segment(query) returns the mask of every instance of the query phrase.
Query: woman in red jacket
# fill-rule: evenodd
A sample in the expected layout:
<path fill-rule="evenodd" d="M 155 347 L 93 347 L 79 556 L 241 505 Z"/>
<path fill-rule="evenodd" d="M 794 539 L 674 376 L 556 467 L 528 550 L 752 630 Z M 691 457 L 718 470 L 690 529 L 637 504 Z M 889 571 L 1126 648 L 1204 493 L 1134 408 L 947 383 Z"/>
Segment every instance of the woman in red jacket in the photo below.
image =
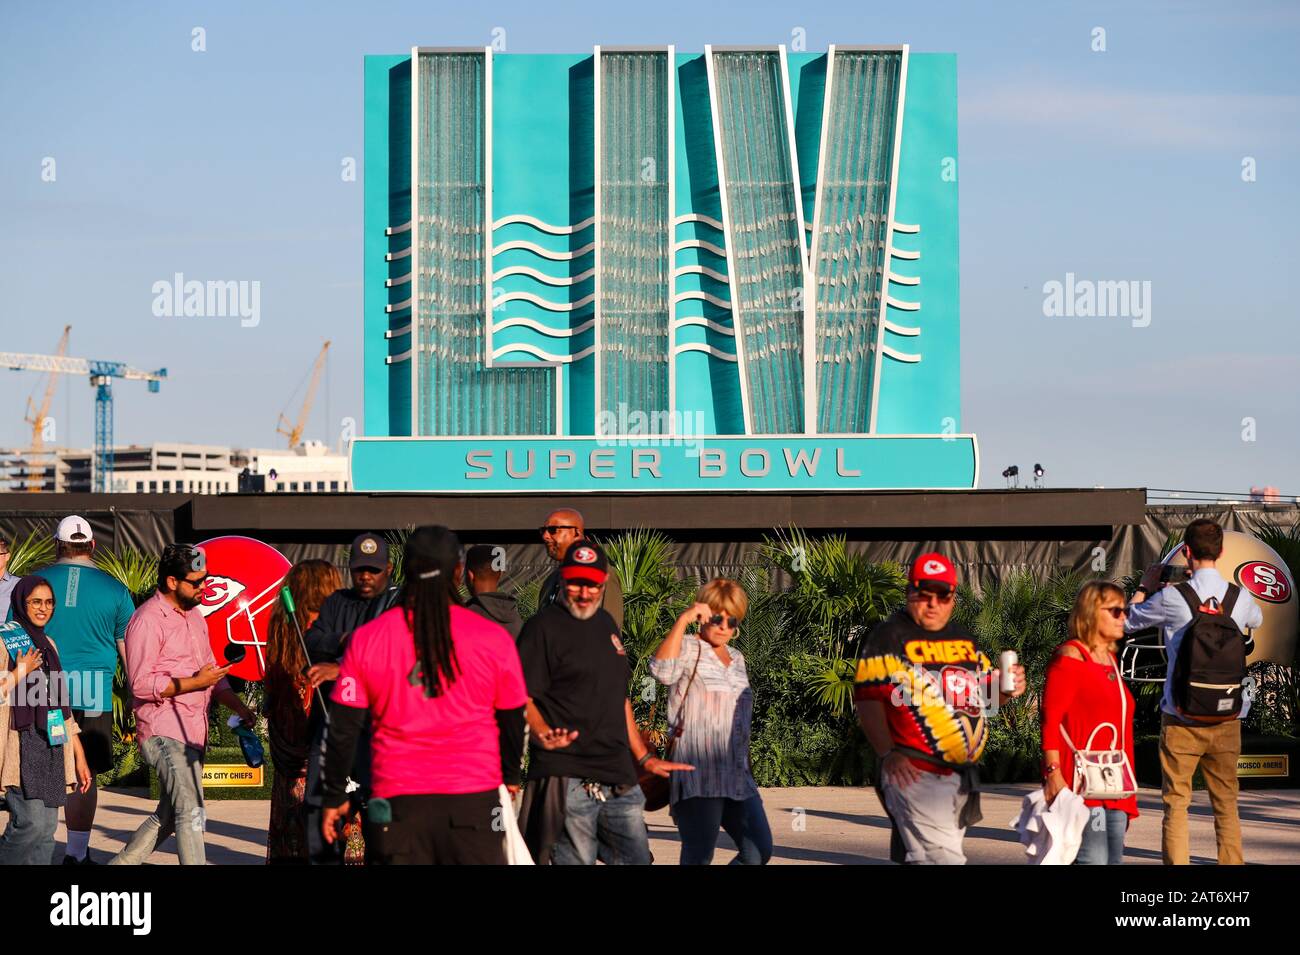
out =
<path fill-rule="evenodd" d="M 1081 587 L 1068 621 L 1069 640 L 1059 648 L 1047 670 L 1042 715 L 1042 744 L 1044 759 L 1044 795 L 1049 804 L 1061 790 L 1070 787 L 1074 772 L 1074 745 L 1099 749 L 1122 747 L 1132 767 L 1134 699 L 1121 678 L 1115 651 L 1117 642 L 1124 636 L 1125 596 L 1121 588 L 1105 581 L 1089 581 Z M 1129 820 L 1138 816 L 1136 794 L 1123 799 L 1085 801 L 1091 812 L 1075 864 L 1122 864 L 1124 841 Z M 1122 738 L 1122 742 L 1106 727 L 1093 737 L 1093 731 L 1106 722 L 1114 726 Z"/>

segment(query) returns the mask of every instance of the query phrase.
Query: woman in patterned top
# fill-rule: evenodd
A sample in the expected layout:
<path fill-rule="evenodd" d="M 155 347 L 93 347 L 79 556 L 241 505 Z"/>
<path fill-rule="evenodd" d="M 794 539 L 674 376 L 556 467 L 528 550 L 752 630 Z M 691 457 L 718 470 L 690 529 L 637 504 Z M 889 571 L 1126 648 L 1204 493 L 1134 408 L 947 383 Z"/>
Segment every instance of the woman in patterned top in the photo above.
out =
<path fill-rule="evenodd" d="M 748 600 L 742 588 L 734 581 L 718 577 L 700 589 L 696 603 L 680 616 L 648 665 L 655 678 L 669 687 L 668 723 L 677 739 L 672 759 L 694 765 L 696 771 L 671 775 L 670 810 L 679 828 L 682 844 L 681 865 L 708 865 L 711 861 L 720 828 L 726 831 L 740 851 L 731 864 L 767 864 L 772 852 L 772 838 L 763 805 L 748 764 L 753 699 L 742 654 L 728 646 L 747 610 Z M 699 634 L 686 634 L 690 624 L 699 624 Z"/>

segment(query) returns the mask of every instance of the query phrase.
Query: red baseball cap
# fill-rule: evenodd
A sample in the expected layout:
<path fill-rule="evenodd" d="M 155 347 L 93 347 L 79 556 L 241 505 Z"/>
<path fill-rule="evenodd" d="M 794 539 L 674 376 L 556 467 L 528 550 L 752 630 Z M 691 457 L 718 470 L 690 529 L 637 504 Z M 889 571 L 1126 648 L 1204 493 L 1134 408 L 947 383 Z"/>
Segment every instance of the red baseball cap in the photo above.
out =
<path fill-rule="evenodd" d="M 944 556 L 936 552 L 922 554 L 913 562 L 909 575 L 909 586 L 916 587 L 925 582 L 941 583 L 954 590 L 957 585 L 957 573 L 953 564 Z"/>

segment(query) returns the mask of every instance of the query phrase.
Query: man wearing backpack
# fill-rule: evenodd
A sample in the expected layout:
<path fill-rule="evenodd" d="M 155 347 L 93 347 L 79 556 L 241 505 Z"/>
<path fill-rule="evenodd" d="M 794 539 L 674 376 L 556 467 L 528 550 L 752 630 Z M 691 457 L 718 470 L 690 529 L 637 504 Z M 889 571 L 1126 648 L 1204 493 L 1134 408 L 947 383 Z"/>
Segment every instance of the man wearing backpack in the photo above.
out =
<path fill-rule="evenodd" d="M 1162 702 L 1161 758 L 1163 803 L 1162 856 L 1165 864 L 1189 864 L 1188 815 L 1194 773 L 1201 768 L 1214 815 L 1219 864 L 1244 864 L 1238 808 L 1237 763 L 1241 748 L 1241 719 L 1247 715 L 1251 701 L 1242 694 L 1246 659 L 1254 648 L 1248 630 L 1263 625 L 1263 613 L 1251 594 L 1226 580 L 1214 566 L 1223 551 L 1223 529 L 1210 519 L 1197 519 L 1187 526 L 1182 550 L 1192 575 L 1184 584 L 1161 583 L 1161 563 L 1147 569 L 1128 609 L 1126 632 L 1160 627 L 1168 662 Z"/>

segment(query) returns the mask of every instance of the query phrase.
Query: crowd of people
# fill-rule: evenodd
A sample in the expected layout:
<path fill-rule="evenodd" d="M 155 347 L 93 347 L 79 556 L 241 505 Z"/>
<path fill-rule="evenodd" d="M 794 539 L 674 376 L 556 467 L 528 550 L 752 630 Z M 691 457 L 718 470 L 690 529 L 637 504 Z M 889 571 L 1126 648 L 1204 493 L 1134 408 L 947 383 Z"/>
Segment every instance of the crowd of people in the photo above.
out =
<path fill-rule="evenodd" d="M 632 672 L 622 638 L 622 589 L 617 574 L 576 509 L 548 514 L 539 532 L 555 567 L 541 584 L 536 612 L 525 621 L 503 585 L 506 551 L 485 544 L 464 549 L 454 530 L 436 525 L 414 529 L 402 548 L 400 588 L 387 540 L 363 533 L 350 545 L 348 586 L 328 560 L 304 560 L 289 571 L 268 627 L 263 710 L 274 771 L 266 861 L 305 864 L 648 864 L 653 860 L 644 813 L 665 802 L 681 836 L 681 864 L 709 865 L 724 831 L 737 849 L 732 864 L 767 864 L 774 839 L 748 757 L 753 696 L 743 655 L 733 644 L 749 610 L 745 589 L 726 577 L 708 581 L 654 649 L 648 671 L 667 688 L 667 746 L 637 724 L 628 688 Z M 112 767 L 112 681 L 121 661 L 142 758 L 157 774 L 160 802 L 108 864 L 139 864 L 174 833 L 180 864 L 204 864 L 205 813 L 202 777 L 212 706 L 223 703 L 246 728 L 258 720 L 214 656 L 199 600 L 210 577 L 203 547 L 172 543 L 159 556 L 156 592 L 137 607 L 125 587 L 94 565 L 91 525 L 75 515 L 58 524 L 56 563 L 18 579 L 7 574 L 9 543 L 0 537 L 0 591 L 7 613 L 0 653 L 0 789 L 9 819 L 0 840 L 0 864 L 50 864 L 60 808 L 68 830 L 64 864 L 92 864 L 88 841 L 96 809 L 95 776 Z M 1077 796 L 1088 813 L 1073 860 L 1080 864 L 1120 864 L 1129 822 L 1138 815 L 1133 760 L 1133 700 L 1115 654 L 1126 632 L 1159 627 L 1170 660 L 1162 704 L 1163 858 L 1169 864 L 1187 863 L 1191 780 L 1199 767 L 1209 791 L 1221 864 L 1242 863 L 1236 771 L 1245 705 L 1228 690 L 1210 708 L 1185 686 L 1217 626 L 1243 661 L 1261 608 L 1214 569 L 1224 540 L 1218 524 L 1200 519 L 1187 527 L 1183 549 L 1191 574 L 1185 583 L 1167 585 L 1155 564 L 1130 599 L 1117 584 L 1092 580 L 1081 587 L 1068 620 L 1068 636 L 1049 664 L 1037 712 L 1042 724 L 1042 812 Z M 971 633 L 954 620 L 958 571 L 945 555 L 927 552 L 908 568 L 905 605 L 861 638 L 854 678 L 857 721 L 878 758 L 877 790 L 891 827 L 890 858 L 902 864 L 962 864 L 965 831 L 980 820 L 978 766 L 988 740 L 990 713 L 1026 694 L 1025 668 L 1008 657 L 995 664 Z"/>

